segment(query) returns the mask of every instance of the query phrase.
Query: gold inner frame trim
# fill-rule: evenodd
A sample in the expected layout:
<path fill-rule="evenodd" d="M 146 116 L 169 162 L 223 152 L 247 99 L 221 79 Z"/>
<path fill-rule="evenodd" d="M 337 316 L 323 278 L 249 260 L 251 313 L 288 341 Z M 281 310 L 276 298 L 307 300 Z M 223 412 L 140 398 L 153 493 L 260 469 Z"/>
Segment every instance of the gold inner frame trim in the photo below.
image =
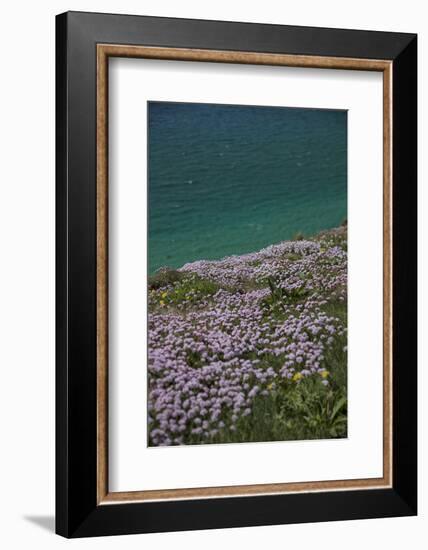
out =
<path fill-rule="evenodd" d="M 392 61 L 346 58 L 195 49 L 99 44 L 97 48 L 97 182 L 97 335 L 97 503 L 102 506 L 111 503 L 193 499 L 290 493 L 386 488 L 392 486 L 392 425 L 393 413 L 392 390 L 392 75 L 393 65 Z M 108 483 L 108 61 L 109 57 L 119 57 L 227 63 L 352 70 L 374 71 L 383 72 L 383 476 L 379 478 L 263 484 L 234 486 L 119 492 L 109 492 Z"/>

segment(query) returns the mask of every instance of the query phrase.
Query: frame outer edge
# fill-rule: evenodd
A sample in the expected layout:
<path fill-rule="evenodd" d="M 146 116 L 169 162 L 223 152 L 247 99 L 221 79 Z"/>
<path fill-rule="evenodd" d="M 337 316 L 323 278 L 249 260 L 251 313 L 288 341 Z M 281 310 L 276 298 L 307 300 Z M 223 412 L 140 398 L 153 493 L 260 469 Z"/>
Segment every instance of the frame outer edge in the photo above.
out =
<path fill-rule="evenodd" d="M 394 408 L 393 425 L 393 454 L 394 460 L 393 487 L 414 513 L 417 514 L 417 267 L 417 36 L 413 34 L 413 39 L 394 61 L 393 66 L 393 200 L 393 275 L 394 279 L 393 294 L 393 346 L 394 368 L 393 393 Z"/>
<path fill-rule="evenodd" d="M 202 48 L 209 49 L 244 51 L 250 50 L 255 52 L 276 53 L 287 51 L 288 55 L 299 55 L 333 57 L 352 57 L 369 60 L 374 59 L 393 60 L 413 40 L 414 34 L 409 33 L 354 29 L 311 27 L 279 24 L 200 19 L 105 13 L 98 13 L 79 11 L 69 11 L 70 22 L 81 28 L 82 33 L 95 36 L 102 26 L 110 32 L 114 29 L 115 34 L 127 34 L 126 44 L 141 44 L 141 36 L 144 36 L 144 45 L 149 46 L 171 47 L 197 49 Z M 261 46 L 248 48 L 248 42 L 262 42 Z M 97 42 L 103 42 L 102 36 L 97 36 Z M 122 40 L 114 40 L 110 43 L 122 43 Z M 264 32 L 263 41 L 260 37 Z"/>
<path fill-rule="evenodd" d="M 55 477 L 56 481 L 55 504 L 55 533 L 65 536 L 69 534 L 68 477 L 69 466 L 68 461 L 68 371 L 67 343 L 68 339 L 68 282 L 67 275 L 68 269 L 67 200 L 68 116 L 68 108 L 67 85 L 68 76 L 67 49 L 67 13 L 56 16 L 55 36 L 56 48 L 55 68 L 56 72 L 56 100 L 55 105 L 56 127 L 56 165 L 55 169 L 56 181 L 55 187 L 56 199 L 56 321 L 56 378 L 55 382 L 56 392 L 55 406 L 56 410 L 56 421 L 55 425 L 56 439 L 56 460 Z"/>
<path fill-rule="evenodd" d="M 89 71 L 94 61 L 86 61 L 93 45 L 104 38 L 104 25 L 107 15 L 69 12 L 56 17 L 56 90 L 57 94 L 56 117 L 56 142 L 57 164 L 56 170 L 57 212 L 56 222 L 57 244 L 56 275 L 57 279 L 56 334 L 57 339 L 56 362 L 56 461 L 56 533 L 66 537 L 95 536 L 111 534 L 272 524 L 308 521 L 324 521 L 327 494 L 323 493 L 324 510 L 302 521 L 294 511 L 289 518 L 284 516 L 289 504 L 309 495 L 293 495 L 277 496 L 162 503 L 96 506 L 96 488 L 91 485 L 94 474 L 92 470 L 93 452 L 90 444 L 88 471 L 80 478 L 84 444 L 96 430 L 89 426 L 82 435 L 83 441 L 75 437 L 82 418 L 73 414 L 78 410 L 76 401 L 79 377 L 84 370 L 80 365 L 73 377 L 69 371 L 68 328 L 69 259 L 73 253 L 68 241 L 77 237 L 68 226 L 68 215 L 74 220 L 80 213 L 71 207 L 77 204 L 76 193 L 82 191 L 82 185 L 68 189 L 69 172 L 74 166 L 75 152 L 69 153 L 68 136 L 76 130 L 76 124 L 70 117 L 79 97 L 85 99 L 84 111 L 91 107 L 92 99 L 86 95 L 92 86 Z M 416 280 L 415 244 L 406 249 L 406 237 L 415 238 L 415 215 L 412 219 L 416 203 L 416 149 L 406 159 L 403 151 L 400 159 L 396 158 L 400 149 L 397 137 L 397 121 L 406 152 L 416 141 L 416 107 L 409 106 L 416 98 L 416 56 L 416 36 L 397 33 L 389 33 L 390 51 L 394 51 L 393 38 L 406 45 L 400 54 L 387 57 L 394 62 L 394 172 L 393 207 L 395 223 L 397 219 L 398 199 L 405 201 L 406 206 L 393 228 L 394 240 L 402 230 L 402 240 L 394 248 L 394 277 L 397 271 L 400 289 L 410 280 L 411 288 L 401 294 L 394 291 L 394 319 L 397 311 L 404 316 L 409 313 L 411 318 L 410 327 L 406 329 L 404 344 L 417 342 L 410 329 L 415 327 L 416 293 L 412 286 Z M 402 421 L 394 420 L 394 489 L 369 491 L 343 492 L 341 496 L 329 492 L 329 506 L 334 506 L 333 502 L 342 502 L 343 508 L 331 510 L 331 520 L 412 515 L 416 512 L 416 419 L 414 402 L 416 378 L 406 382 L 403 371 L 399 381 L 394 367 L 394 399 L 401 395 L 400 406 Z M 144 20 L 159 26 L 162 19 L 167 40 L 169 33 L 165 23 L 178 22 L 185 27 L 185 20 L 124 16 L 121 20 Z M 265 509 L 255 502 L 271 507 L 274 501 L 284 503 L 281 517 L 266 519 Z M 219 507 L 229 509 L 231 499 L 236 507 L 240 501 L 254 521 L 241 513 L 221 512 Z M 80 96 L 75 92 L 78 85 L 76 59 L 86 62 L 81 70 L 85 78 Z M 394 359 L 397 352 L 403 370 L 404 346 L 397 346 L 397 326 L 394 320 Z M 82 405 L 87 406 L 92 394 L 92 386 L 82 394 Z M 401 267 L 396 253 L 402 261 L 405 256 L 410 260 L 409 271 Z M 412 349 L 410 374 L 416 371 L 415 353 Z M 398 449 L 396 443 L 404 437 L 405 449 Z M 186 510 L 195 514 L 194 521 L 183 515 Z M 119 22 L 121 16 L 108 15 L 109 21 Z M 91 158 L 81 172 L 87 180 L 86 168 L 93 162 Z M 93 375 L 85 373 L 85 379 L 92 385 Z M 410 83 L 405 84 L 401 79 L 410 74 Z M 310 502 L 321 502 L 312 492 Z M 80 455 L 76 462 L 71 451 Z M 381 502 L 387 507 L 379 513 Z M 216 509 L 219 514 L 217 518 L 211 518 Z M 127 36 L 122 27 L 117 33 Z M 410 176 L 406 178 L 405 170 L 410 170 Z M 411 190 L 406 199 L 404 190 Z M 92 129 L 92 121 L 88 121 L 88 128 Z M 410 304 L 403 303 L 405 298 L 410 300 Z M 405 406 L 410 406 L 410 411 L 405 412 Z M 73 488 L 73 480 L 79 486 Z M 406 138 L 410 145 L 405 146 Z"/>
<path fill-rule="evenodd" d="M 414 515 L 410 507 L 394 489 L 389 488 L 370 491 L 350 491 L 329 493 L 329 503 L 326 507 L 322 493 L 246 497 L 235 499 L 200 500 L 156 503 L 117 504 L 97 507 L 73 533 L 71 538 L 133 534 L 140 534 L 226 528 L 265 526 L 368 519 L 391 518 Z"/>

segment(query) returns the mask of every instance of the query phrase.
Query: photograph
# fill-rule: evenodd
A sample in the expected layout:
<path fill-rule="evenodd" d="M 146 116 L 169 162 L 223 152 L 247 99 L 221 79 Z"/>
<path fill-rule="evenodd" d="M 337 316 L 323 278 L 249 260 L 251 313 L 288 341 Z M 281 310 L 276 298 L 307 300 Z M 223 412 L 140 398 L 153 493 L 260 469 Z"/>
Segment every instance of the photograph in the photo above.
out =
<path fill-rule="evenodd" d="M 148 185 L 148 328 L 147 417 L 148 447 L 212 444 L 335 439 L 347 437 L 347 282 L 348 114 L 346 110 L 290 107 L 147 101 Z"/>

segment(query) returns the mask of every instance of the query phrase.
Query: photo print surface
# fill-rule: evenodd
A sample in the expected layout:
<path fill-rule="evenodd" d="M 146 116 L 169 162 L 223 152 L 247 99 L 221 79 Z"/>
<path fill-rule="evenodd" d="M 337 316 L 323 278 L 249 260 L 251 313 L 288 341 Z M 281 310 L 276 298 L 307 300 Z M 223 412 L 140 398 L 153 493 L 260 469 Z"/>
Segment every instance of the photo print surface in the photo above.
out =
<path fill-rule="evenodd" d="M 148 108 L 148 446 L 165 446 L 347 438 L 347 110 L 337 110 L 149 101 Z"/>

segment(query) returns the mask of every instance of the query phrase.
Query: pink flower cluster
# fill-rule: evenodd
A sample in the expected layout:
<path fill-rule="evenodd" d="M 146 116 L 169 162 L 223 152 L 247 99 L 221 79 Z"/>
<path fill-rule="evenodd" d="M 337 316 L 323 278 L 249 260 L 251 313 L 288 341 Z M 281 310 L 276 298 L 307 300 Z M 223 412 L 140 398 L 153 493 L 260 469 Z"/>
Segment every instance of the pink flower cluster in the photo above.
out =
<path fill-rule="evenodd" d="M 299 379 L 322 374 L 326 370 L 325 353 L 336 337 L 345 334 L 346 328 L 339 318 L 328 316 L 324 310 L 330 299 L 346 301 L 347 265 L 347 252 L 326 237 L 316 241 L 287 241 L 248 255 L 230 257 L 217 261 L 200 261 L 184 265 L 180 272 L 194 274 L 218 284 L 220 288 L 213 294 L 204 296 L 190 307 L 149 307 L 148 357 L 149 361 L 149 395 L 148 404 L 150 445 L 177 445 L 196 442 L 211 442 L 221 430 L 234 431 L 240 418 L 250 415 L 255 399 L 269 395 L 278 385 L 300 373 Z M 273 281 L 279 293 L 280 315 L 265 305 L 272 292 L 268 280 Z M 165 297 L 173 288 L 172 284 L 155 291 Z M 305 290 L 302 299 L 289 299 L 299 289 Z"/>

